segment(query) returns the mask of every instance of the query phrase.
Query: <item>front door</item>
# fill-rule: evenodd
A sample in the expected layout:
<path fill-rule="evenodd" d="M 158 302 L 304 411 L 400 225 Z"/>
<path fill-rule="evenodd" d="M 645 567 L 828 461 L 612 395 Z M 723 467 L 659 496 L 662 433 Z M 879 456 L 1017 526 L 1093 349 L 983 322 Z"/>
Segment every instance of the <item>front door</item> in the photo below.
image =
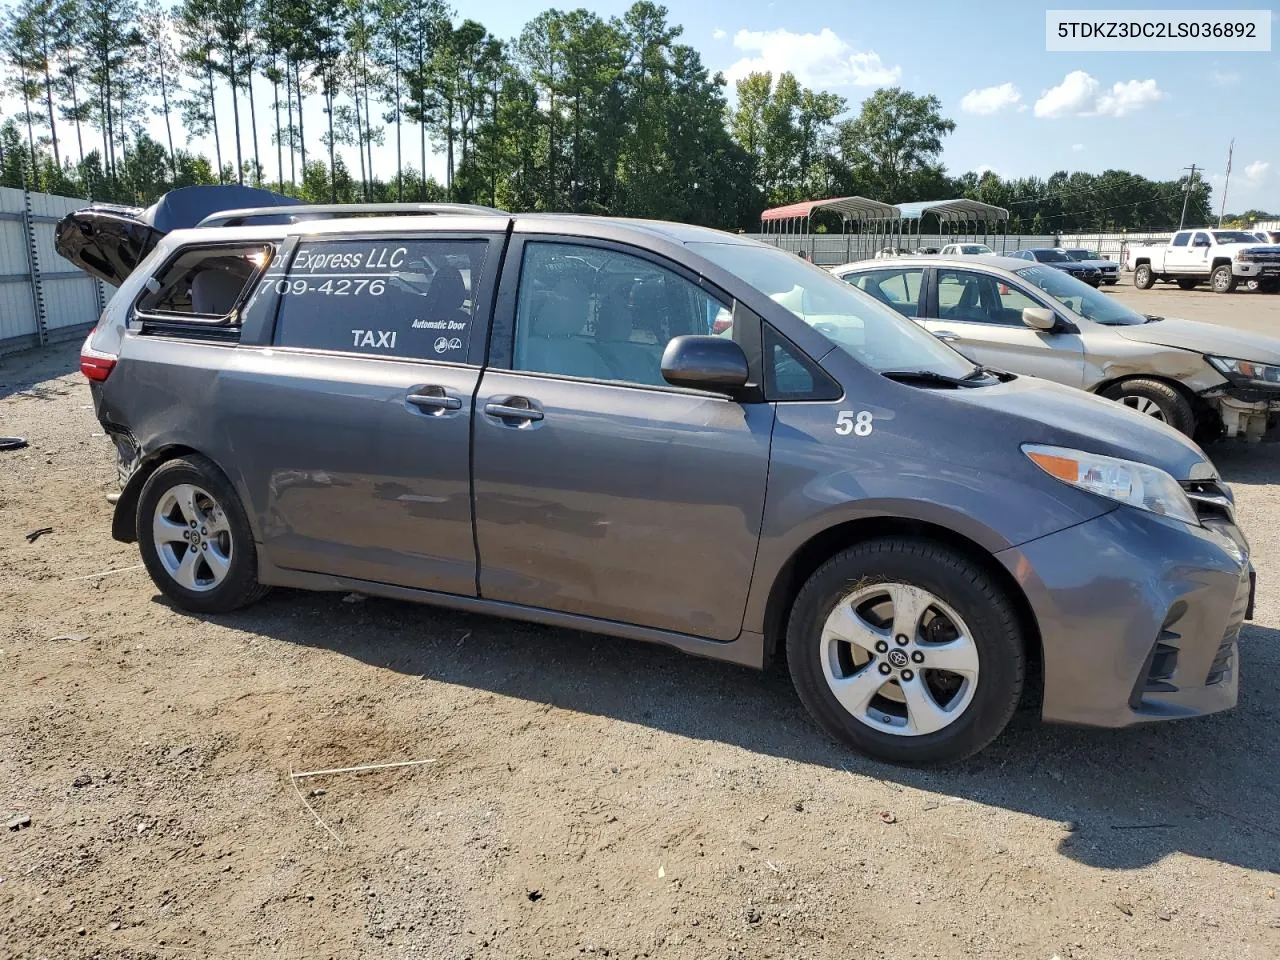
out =
<path fill-rule="evenodd" d="M 302 241 L 286 278 L 269 278 L 281 295 L 271 347 L 238 348 L 234 365 L 219 381 L 221 413 L 258 523 L 266 559 L 279 567 L 475 596 L 476 566 L 470 507 L 470 441 L 472 405 L 484 350 L 487 317 L 502 238 L 463 235 Z"/>
<path fill-rule="evenodd" d="M 613 246 L 582 241 L 515 241 L 508 257 L 489 368 L 484 372 L 477 400 L 474 467 L 476 533 L 479 552 L 481 597 L 729 641 L 739 636 L 759 538 L 774 412 L 769 403 L 739 403 L 726 397 L 670 387 L 659 372 L 666 342 L 681 334 L 741 335 L 740 324 L 727 323 L 733 305 L 668 264 Z"/>
<path fill-rule="evenodd" d="M 1022 322 L 1022 309 L 1029 307 L 1051 307 L 1005 279 L 977 270 L 938 268 L 933 293 L 928 302 L 930 315 L 923 321 L 926 328 L 977 363 L 996 369 L 1036 376 L 1077 387 L 1083 386 L 1084 368 L 1083 345 L 1079 334 L 1036 330 Z"/>

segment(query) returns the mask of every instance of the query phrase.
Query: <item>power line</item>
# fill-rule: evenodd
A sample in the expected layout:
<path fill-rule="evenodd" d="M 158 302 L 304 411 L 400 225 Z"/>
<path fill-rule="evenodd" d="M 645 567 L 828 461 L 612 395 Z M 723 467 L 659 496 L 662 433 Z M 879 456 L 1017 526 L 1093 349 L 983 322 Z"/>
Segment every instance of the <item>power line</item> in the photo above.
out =
<path fill-rule="evenodd" d="M 1139 181 L 1145 181 L 1151 183 L 1159 183 L 1140 175 L 1134 174 L 1115 180 L 1108 180 L 1094 186 L 1086 188 L 1075 188 L 1042 195 L 1037 197 L 1021 200 L 1008 201 L 1009 206 L 1039 203 L 1060 198 L 1095 193 L 1100 187 L 1109 188 L 1129 186 Z"/>
<path fill-rule="evenodd" d="M 1172 199 L 1178 195 L 1176 193 L 1167 195 L 1144 199 L 1130 203 L 1113 205 L 1107 207 L 1093 208 L 1048 215 L 1041 215 L 1041 220 L 1059 219 L 1069 217 L 1081 216 L 1087 214 L 1105 212 L 1118 209 L 1141 206 L 1141 205 L 1162 202 Z"/>

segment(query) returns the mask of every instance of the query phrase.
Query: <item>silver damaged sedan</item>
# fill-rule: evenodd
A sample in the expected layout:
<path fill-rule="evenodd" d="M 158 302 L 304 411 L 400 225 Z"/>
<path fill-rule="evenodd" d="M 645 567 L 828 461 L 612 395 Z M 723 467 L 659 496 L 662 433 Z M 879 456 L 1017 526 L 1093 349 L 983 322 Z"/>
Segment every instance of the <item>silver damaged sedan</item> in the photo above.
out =
<path fill-rule="evenodd" d="M 992 256 L 977 258 L 902 257 L 892 262 L 857 262 L 833 268 L 831 272 L 917 322 L 979 364 L 992 368 L 1041 377 L 1102 395 L 1204 440 L 1221 436 L 1260 439 L 1280 413 L 1280 339 L 1194 321 L 1138 314 L 1108 295 L 1058 270 L 1018 259 Z"/>

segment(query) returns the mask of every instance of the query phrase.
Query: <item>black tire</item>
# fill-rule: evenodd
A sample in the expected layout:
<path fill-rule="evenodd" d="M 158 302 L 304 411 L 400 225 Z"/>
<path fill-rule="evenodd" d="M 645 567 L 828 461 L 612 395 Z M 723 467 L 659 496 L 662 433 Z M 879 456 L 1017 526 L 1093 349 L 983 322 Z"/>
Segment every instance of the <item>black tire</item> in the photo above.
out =
<path fill-rule="evenodd" d="M 1149 265 L 1147 264 L 1140 264 L 1135 268 L 1133 280 L 1134 286 L 1139 289 L 1145 290 L 1149 289 L 1154 285 L 1155 277 Z"/>
<path fill-rule="evenodd" d="M 1196 288 L 1198 284 L 1198 281 L 1194 279 L 1180 279 L 1176 281 L 1179 288 L 1183 290 L 1192 290 Z"/>
<path fill-rule="evenodd" d="M 1223 294 L 1234 292 L 1237 285 L 1237 279 L 1232 272 L 1230 265 L 1223 264 L 1215 268 L 1210 275 L 1210 285 L 1213 292 Z"/>
<path fill-rule="evenodd" d="M 815 721 L 836 740 L 879 759 L 903 765 L 930 765 L 959 761 L 983 749 L 1002 732 L 1015 711 L 1023 688 L 1026 668 L 1022 629 L 1012 603 L 1002 587 L 980 566 L 957 551 L 933 541 L 908 537 L 867 540 L 837 554 L 812 574 L 795 599 L 787 628 L 787 664 L 799 697 Z M 932 733 L 901 735 L 875 729 L 846 710 L 837 699 L 824 674 L 823 626 L 836 605 L 855 588 L 878 582 L 905 584 L 926 590 L 954 610 L 967 625 L 977 651 L 978 675 L 971 700 L 956 719 Z M 873 662 L 861 670 L 877 667 Z"/>
<path fill-rule="evenodd" d="M 1266 279 L 1261 282 L 1260 288 L 1262 293 L 1275 293 L 1280 290 L 1280 281 L 1273 279 Z"/>
<path fill-rule="evenodd" d="M 1124 404 L 1141 412 L 1147 411 L 1139 409 L 1150 403 L 1159 408 L 1159 419 L 1188 436 L 1193 436 L 1196 426 L 1196 417 L 1190 402 L 1177 388 L 1165 382 L 1151 379 L 1136 378 L 1116 383 L 1102 391 L 1102 396 Z"/>
<path fill-rule="evenodd" d="M 245 511 L 232 485 L 215 465 L 205 457 L 195 454 L 163 463 L 147 480 L 139 496 L 136 518 L 136 534 L 143 562 L 157 588 L 180 608 L 197 613 L 213 614 L 230 612 L 254 602 L 267 593 L 269 588 L 258 583 L 256 548 Z M 155 513 L 163 498 L 174 488 L 185 484 L 200 488 L 214 500 L 226 522 L 227 553 L 230 561 L 223 579 L 215 586 L 202 590 L 189 589 L 178 582 L 162 560 L 153 529 Z"/>

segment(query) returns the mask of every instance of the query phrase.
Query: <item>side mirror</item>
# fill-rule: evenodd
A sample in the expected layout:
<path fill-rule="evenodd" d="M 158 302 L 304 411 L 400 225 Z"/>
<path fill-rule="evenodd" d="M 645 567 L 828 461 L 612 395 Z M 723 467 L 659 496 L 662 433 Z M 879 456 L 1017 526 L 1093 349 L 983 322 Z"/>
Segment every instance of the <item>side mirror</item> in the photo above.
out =
<path fill-rule="evenodd" d="M 1021 316 L 1023 324 L 1032 329 L 1045 331 L 1052 330 L 1056 324 L 1056 319 L 1053 311 L 1045 308 L 1028 307 L 1023 309 Z"/>
<path fill-rule="evenodd" d="M 661 363 L 661 371 L 665 380 L 673 386 L 694 388 L 730 394 L 746 385 L 750 376 L 747 358 L 741 346 L 733 340 L 724 337 L 704 335 L 686 335 L 673 338 L 666 346 Z"/>

